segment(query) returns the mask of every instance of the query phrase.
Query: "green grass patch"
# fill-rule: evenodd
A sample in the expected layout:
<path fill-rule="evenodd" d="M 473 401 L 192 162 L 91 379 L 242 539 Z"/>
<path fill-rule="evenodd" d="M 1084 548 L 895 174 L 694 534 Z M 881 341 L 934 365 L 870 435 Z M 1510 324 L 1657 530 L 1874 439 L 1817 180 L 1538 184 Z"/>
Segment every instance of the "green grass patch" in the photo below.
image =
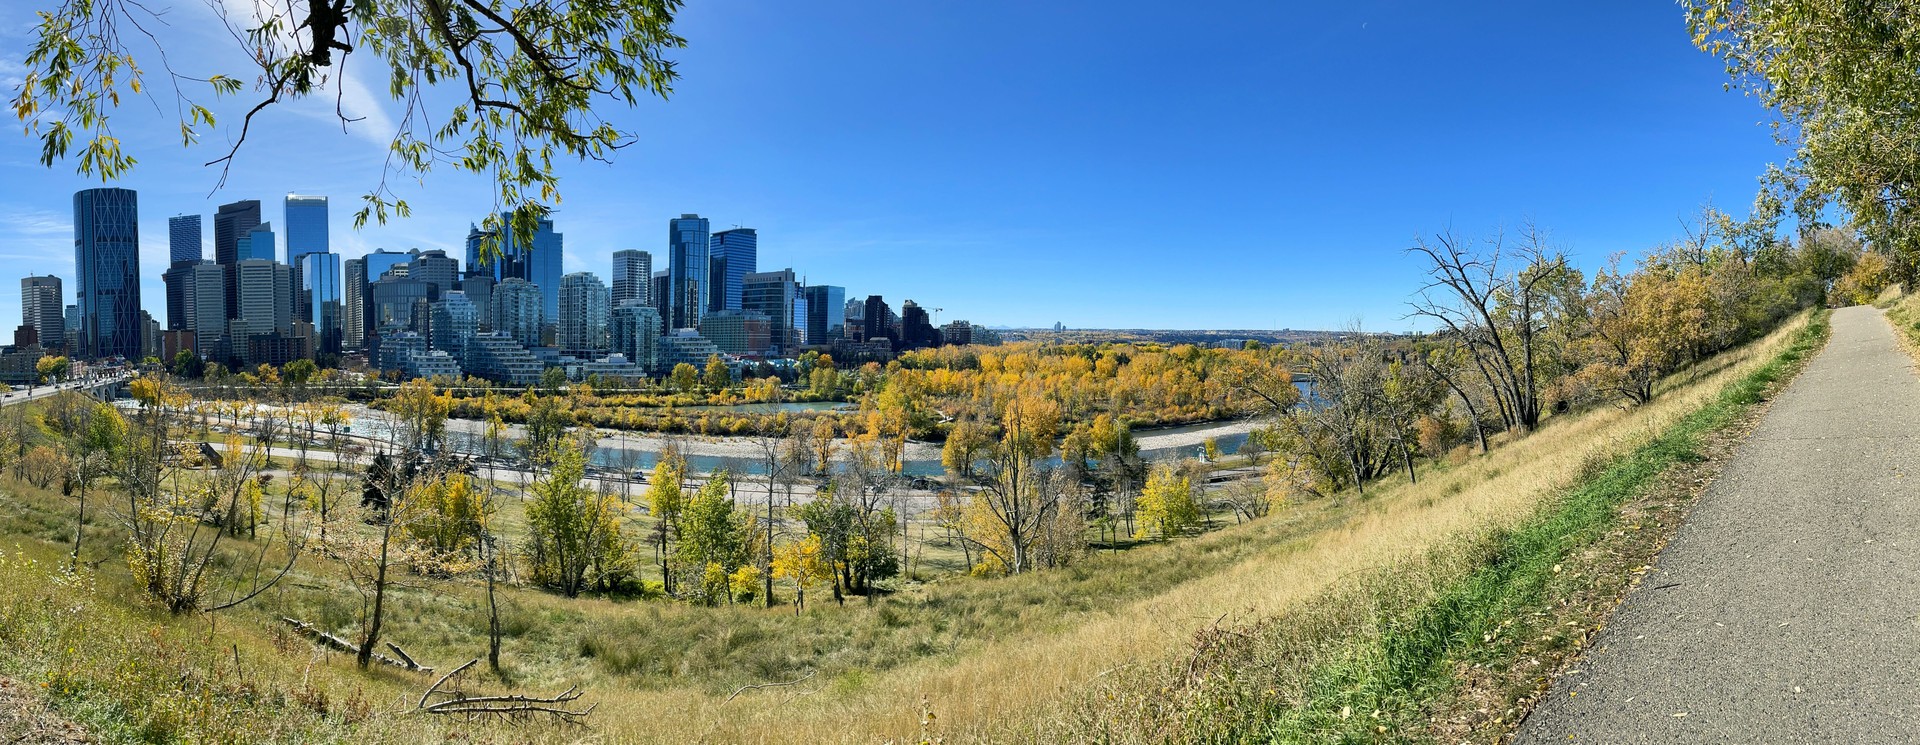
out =
<path fill-rule="evenodd" d="M 1578 484 L 1548 499 L 1537 512 L 1513 528 L 1491 531 L 1344 585 L 1292 612 L 1246 625 L 1203 629 L 1189 654 L 1176 663 L 1111 683 L 1064 725 L 1071 740 L 1233 743 L 1364 743 L 1421 741 L 1433 703 L 1459 686 L 1453 670 L 1465 662 L 1496 667 L 1517 664 L 1509 637 L 1544 632 L 1529 623 L 1586 580 L 1566 576 L 1561 565 L 1620 527 L 1621 506 L 1649 490 L 1662 473 L 1679 464 L 1701 460 L 1705 437 L 1734 423 L 1823 343 L 1829 331 L 1825 312 L 1819 312 L 1795 335 L 1789 347 L 1647 442 L 1615 458 L 1589 466 Z"/>

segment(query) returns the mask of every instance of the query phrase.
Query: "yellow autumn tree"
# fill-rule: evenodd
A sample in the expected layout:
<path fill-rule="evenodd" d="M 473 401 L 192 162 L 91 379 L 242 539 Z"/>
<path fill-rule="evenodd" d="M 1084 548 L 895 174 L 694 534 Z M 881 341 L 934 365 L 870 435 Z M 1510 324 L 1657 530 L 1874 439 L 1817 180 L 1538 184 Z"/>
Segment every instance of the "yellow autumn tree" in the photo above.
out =
<path fill-rule="evenodd" d="M 1200 522 L 1200 512 L 1190 480 L 1172 465 L 1162 463 L 1155 466 L 1151 471 L 1137 503 L 1138 523 L 1135 538 L 1146 538 L 1157 533 L 1160 538 L 1165 539 L 1187 532 Z"/>

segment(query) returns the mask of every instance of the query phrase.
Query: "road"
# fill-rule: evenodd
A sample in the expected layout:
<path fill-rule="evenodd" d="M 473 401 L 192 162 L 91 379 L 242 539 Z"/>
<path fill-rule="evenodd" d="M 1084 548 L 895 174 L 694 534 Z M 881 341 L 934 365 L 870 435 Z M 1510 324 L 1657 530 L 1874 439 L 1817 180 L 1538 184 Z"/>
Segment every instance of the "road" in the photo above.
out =
<path fill-rule="evenodd" d="M 0 395 L 0 407 L 49 397 L 61 391 L 90 387 L 130 377 L 124 375 L 116 378 L 65 382 L 53 385 L 43 385 L 35 386 L 30 390 L 26 388 L 18 388 Z"/>
<path fill-rule="evenodd" d="M 1906 743 L 1920 735 L 1920 501 L 1920 378 L 1879 310 L 1858 306 L 1835 312 L 1831 342 L 1781 395 L 1695 506 L 1645 582 L 1627 597 L 1587 654 L 1555 683 L 1517 733 L 1515 743 Z"/>

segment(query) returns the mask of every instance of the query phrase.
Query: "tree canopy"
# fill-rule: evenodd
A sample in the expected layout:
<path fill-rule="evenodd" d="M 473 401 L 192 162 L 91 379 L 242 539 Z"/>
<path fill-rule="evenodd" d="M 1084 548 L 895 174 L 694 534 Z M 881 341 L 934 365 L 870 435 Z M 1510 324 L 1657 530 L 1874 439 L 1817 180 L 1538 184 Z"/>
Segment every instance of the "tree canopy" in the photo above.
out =
<path fill-rule="evenodd" d="M 258 114 L 276 104 L 332 93 L 342 127 L 368 126 L 338 106 L 350 68 L 385 77 L 384 91 L 400 108 L 381 174 L 371 174 L 355 224 L 409 214 L 409 206 L 388 184 L 421 179 L 439 166 L 480 175 L 497 183 L 498 211 L 483 227 L 499 234 L 504 226 L 530 235 L 539 216 L 561 200 L 555 158 L 607 160 L 636 138 L 598 114 L 595 107 L 669 95 L 677 75 L 668 51 L 686 46 L 671 28 L 680 0 L 614 0 L 559 4 L 534 0 L 315 0 L 208 4 L 248 60 L 242 69 L 182 69 L 167 55 L 190 44 L 185 27 L 169 23 L 166 10 L 134 0 L 61 0 L 39 14 L 12 110 L 41 145 L 41 162 L 46 165 L 77 155 L 77 172 L 113 181 L 138 164 L 116 134 L 117 110 L 141 97 L 177 121 L 181 143 L 190 148 L 214 131 L 232 145 L 205 164 L 222 167 L 220 183 L 245 144 Z M 252 102 L 236 124 L 216 114 L 215 98 L 248 97 Z M 148 79 L 157 68 L 160 91 Z"/>

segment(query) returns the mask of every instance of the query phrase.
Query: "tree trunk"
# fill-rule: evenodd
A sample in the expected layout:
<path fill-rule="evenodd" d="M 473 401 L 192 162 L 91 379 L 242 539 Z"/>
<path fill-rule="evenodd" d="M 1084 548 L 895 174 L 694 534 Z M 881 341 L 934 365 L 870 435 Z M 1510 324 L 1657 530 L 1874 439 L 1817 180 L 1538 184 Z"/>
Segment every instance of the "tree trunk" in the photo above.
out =
<path fill-rule="evenodd" d="M 79 493 L 79 506 L 76 524 L 74 545 L 70 561 L 70 573 L 77 573 L 77 563 L 81 548 L 84 526 L 86 499 L 86 485 L 83 479 Z"/>
<path fill-rule="evenodd" d="M 372 652 L 379 638 L 383 619 L 384 597 L 387 584 L 386 578 L 389 564 L 389 551 L 392 529 L 392 518 L 389 513 L 383 529 L 380 558 L 378 563 L 374 588 L 374 599 L 366 634 L 356 659 L 357 666 L 363 670 L 367 669 L 371 661 Z"/>
<path fill-rule="evenodd" d="M 502 634 L 497 601 L 495 591 L 498 566 L 497 549 L 493 547 L 490 537 L 482 544 L 488 547 L 489 556 L 487 570 L 487 596 L 489 612 L 489 649 L 488 660 L 491 669 L 497 676 L 500 672 L 500 651 Z"/>

